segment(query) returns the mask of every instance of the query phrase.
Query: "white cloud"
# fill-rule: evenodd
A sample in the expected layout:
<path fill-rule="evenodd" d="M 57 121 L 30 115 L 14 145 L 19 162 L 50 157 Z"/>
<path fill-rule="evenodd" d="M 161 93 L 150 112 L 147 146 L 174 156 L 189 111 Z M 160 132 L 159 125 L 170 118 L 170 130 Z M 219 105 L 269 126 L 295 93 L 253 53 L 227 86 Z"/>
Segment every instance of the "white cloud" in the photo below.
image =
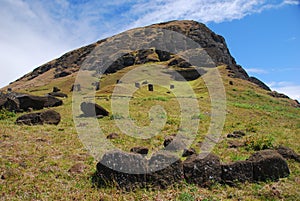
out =
<path fill-rule="evenodd" d="M 166 0 L 141 0 L 137 1 L 131 0 L 118 0 L 102 1 L 94 0 L 73 2 L 69 0 L 57 0 L 51 1 L 43 0 L 39 1 L 29 0 L 0 0 L 0 14 L 1 12 L 0 25 L 1 29 L 0 36 L 0 57 L 1 63 L 0 86 L 3 86 L 28 72 L 38 66 L 61 55 L 62 53 L 130 28 L 147 25 L 163 21 L 178 19 L 191 19 L 203 22 L 220 22 L 243 18 L 245 16 L 260 12 L 267 9 L 276 8 L 285 5 L 296 5 L 298 1 L 292 0 L 271 1 L 263 0 Z"/>
<path fill-rule="evenodd" d="M 249 68 L 245 69 L 248 73 L 261 74 L 267 74 L 268 72 L 266 70 L 257 68 Z"/>
<path fill-rule="evenodd" d="M 298 99 L 296 100 L 300 101 L 300 85 L 297 85 L 293 83 L 285 81 L 281 81 L 283 82 L 274 82 L 268 83 L 268 87 L 269 85 L 271 89 L 281 93 L 283 93 L 287 95 L 291 98 L 294 99 Z"/>

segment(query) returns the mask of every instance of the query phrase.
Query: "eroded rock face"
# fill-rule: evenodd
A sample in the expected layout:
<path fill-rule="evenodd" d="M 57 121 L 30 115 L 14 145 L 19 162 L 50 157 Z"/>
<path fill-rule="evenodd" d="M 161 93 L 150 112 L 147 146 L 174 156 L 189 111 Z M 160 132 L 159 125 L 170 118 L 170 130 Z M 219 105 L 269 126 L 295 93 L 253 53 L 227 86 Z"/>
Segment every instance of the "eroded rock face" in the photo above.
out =
<path fill-rule="evenodd" d="M 104 116 L 108 116 L 109 114 L 109 112 L 105 109 L 99 105 L 94 103 L 87 102 L 83 102 L 82 104 L 81 102 L 81 109 L 85 117 L 91 117 Z"/>
<path fill-rule="evenodd" d="M 37 113 L 32 113 L 23 115 L 18 118 L 17 118 L 16 122 L 17 124 L 34 125 L 38 125 L 49 124 L 58 125 L 61 119 L 61 117 L 59 113 L 53 110 L 48 110 L 43 112 Z"/>

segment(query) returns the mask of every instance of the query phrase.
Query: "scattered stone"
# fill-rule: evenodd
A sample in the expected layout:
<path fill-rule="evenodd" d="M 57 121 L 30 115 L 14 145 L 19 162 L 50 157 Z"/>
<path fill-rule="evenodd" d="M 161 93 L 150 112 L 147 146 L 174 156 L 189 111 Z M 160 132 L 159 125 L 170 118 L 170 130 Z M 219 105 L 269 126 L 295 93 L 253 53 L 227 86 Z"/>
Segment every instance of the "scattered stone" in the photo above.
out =
<path fill-rule="evenodd" d="M 203 187 L 208 186 L 216 182 L 220 182 L 221 181 L 221 177 L 222 171 L 219 157 L 213 154 L 209 154 L 204 158 L 200 158 L 200 155 L 194 155 L 186 159 L 183 163 L 183 165 L 184 177 L 188 183 L 193 183 Z"/>
<path fill-rule="evenodd" d="M 77 91 L 77 92 L 81 91 L 81 85 L 79 84 L 74 84 L 76 85 L 73 84 L 70 91 L 73 92 L 73 91 Z"/>
<path fill-rule="evenodd" d="M 170 89 L 174 89 L 175 87 L 172 83 L 170 86 Z"/>
<path fill-rule="evenodd" d="M 290 173 L 287 162 L 283 159 L 283 158 L 277 151 L 271 150 L 264 150 L 257 152 L 251 156 L 248 160 L 248 161 L 252 162 L 253 166 L 253 180 L 256 181 L 265 181 L 269 180 L 276 181 L 280 178 L 287 177 Z"/>
<path fill-rule="evenodd" d="M 66 97 L 68 97 L 67 94 L 60 92 L 51 92 L 47 94 L 54 97 L 68 98 Z"/>
<path fill-rule="evenodd" d="M 154 89 L 153 84 L 148 84 L 148 91 L 154 91 Z"/>
<path fill-rule="evenodd" d="M 234 131 L 234 132 L 227 135 L 227 138 L 240 138 L 246 135 L 245 134 L 243 131 Z"/>
<path fill-rule="evenodd" d="M 236 141 L 228 141 L 228 147 L 231 148 L 237 148 L 245 146 L 245 143 L 244 142 Z"/>
<path fill-rule="evenodd" d="M 12 92 L 12 88 L 7 88 L 7 92 L 9 93 Z"/>
<path fill-rule="evenodd" d="M 110 139 L 115 139 L 119 138 L 119 135 L 116 133 L 112 133 L 110 134 L 105 138 Z"/>
<path fill-rule="evenodd" d="M 164 138 L 164 144 L 163 142 L 164 146 L 165 147 L 166 147 L 173 141 L 176 136 L 177 135 L 172 134 L 174 135 L 169 135 Z"/>
<path fill-rule="evenodd" d="M 146 81 L 143 81 L 142 84 L 143 85 L 149 84 L 148 83 L 147 79 Z"/>
<path fill-rule="evenodd" d="M 136 82 L 135 81 L 135 86 L 136 88 L 140 88 L 140 83 Z"/>
<path fill-rule="evenodd" d="M 252 162 L 248 161 L 237 161 L 237 162 L 229 164 L 225 164 L 221 166 L 222 168 L 222 180 L 224 183 L 234 186 L 237 181 L 240 182 L 245 182 L 247 181 L 252 182 L 253 180 L 253 166 Z"/>
<path fill-rule="evenodd" d="M 61 90 L 57 87 L 53 87 L 53 91 L 51 92 L 60 92 Z"/>
<path fill-rule="evenodd" d="M 229 81 L 229 85 L 233 85 L 233 81 Z"/>
<path fill-rule="evenodd" d="M 74 165 L 67 171 L 73 174 L 78 174 L 83 173 L 86 167 L 86 165 L 82 163 L 78 163 Z"/>
<path fill-rule="evenodd" d="M 149 151 L 149 149 L 145 147 L 134 147 L 132 148 L 131 148 L 130 152 L 137 153 L 143 155 L 147 155 Z"/>
<path fill-rule="evenodd" d="M 300 162 L 300 155 L 298 154 L 293 150 L 287 147 L 280 145 L 280 146 L 276 148 L 276 150 L 283 158 L 288 159 L 292 159 L 298 162 Z"/>
<path fill-rule="evenodd" d="M 196 153 L 195 149 L 191 148 L 187 149 L 184 149 L 182 156 L 182 157 L 186 157 L 191 156 L 196 154 Z"/>
<path fill-rule="evenodd" d="M 60 72 L 54 75 L 54 78 L 58 78 L 65 77 L 73 73 L 69 72 L 70 71 L 63 71 L 61 72 Z"/>
<path fill-rule="evenodd" d="M 85 117 L 92 117 L 105 116 L 109 116 L 109 112 L 105 109 L 99 105 L 95 103 L 86 102 L 82 102 L 84 103 L 81 103 L 81 109 L 84 114 Z"/>
<path fill-rule="evenodd" d="M 49 124 L 58 125 L 61 119 L 61 115 L 53 110 L 47 110 L 47 111 L 36 113 L 32 113 L 23 115 L 19 117 L 16 121 L 17 124 L 34 125 L 38 125 Z"/>

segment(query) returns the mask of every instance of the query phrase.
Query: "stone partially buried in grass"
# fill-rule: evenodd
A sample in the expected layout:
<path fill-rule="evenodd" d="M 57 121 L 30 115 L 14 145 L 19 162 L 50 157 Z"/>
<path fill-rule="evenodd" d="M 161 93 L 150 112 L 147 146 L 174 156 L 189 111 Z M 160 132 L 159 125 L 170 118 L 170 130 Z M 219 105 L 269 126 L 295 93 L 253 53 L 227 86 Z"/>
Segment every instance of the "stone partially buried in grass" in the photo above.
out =
<path fill-rule="evenodd" d="M 254 181 L 268 181 L 266 180 L 276 181 L 280 178 L 282 178 L 287 177 L 290 173 L 289 168 L 287 163 L 284 159 L 280 154 L 273 150 L 265 150 L 254 153 L 248 160 L 253 163 L 253 177 Z"/>
<path fill-rule="evenodd" d="M 109 112 L 105 109 L 99 105 L 95 103 L 88 102 L 85 102 L 81 103 L 81 111 L 82 111 L 84 116 L 87 117 L 96 117 L 105 116 L 109 116 Z"/>
<path fill-rule="evenodd" d="M 36 113 L 32 113 L 23 115 L 19 117 L 16 121 L 17 124 L 22 125 L 22 124 L 29 125 L 38 125 L 49 124 L 58 125 L 61 119 L 61 117 L 59 113 L 53 110 L 47 110 L 47 111 Z"/>

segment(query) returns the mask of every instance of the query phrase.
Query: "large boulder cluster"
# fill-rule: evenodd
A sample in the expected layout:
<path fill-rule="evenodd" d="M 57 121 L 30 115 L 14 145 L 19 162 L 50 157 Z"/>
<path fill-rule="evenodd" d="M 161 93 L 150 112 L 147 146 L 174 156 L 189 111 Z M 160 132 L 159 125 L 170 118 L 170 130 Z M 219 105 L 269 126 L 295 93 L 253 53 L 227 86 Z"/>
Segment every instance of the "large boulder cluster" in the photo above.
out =
<path fill-rule="evenodd" d="M 183 181 L 203 187 L 207 187 L 217 182 L 233 185 L 237 182 L 243 182 L 271 181 L 275 181 L 280 178 L 287 177 L 290 173 L 288 165 L 284 158 L 275 150 L 265 150 L 254 153 L 247 161 L 238 161 L 233 163 L 225 164 L 221 164 L 219 157 L 213 154 L 199 155 L 193 154 L 183 161 L 169 152 L 165 152 L 154 154 L 149 160 L 139 154 L 133 153 L 126 153 L 118 151 L 113 151 L 106 153 L 97 165 L 97 170 L 93 178 L 94 182 L 100 187 L 109 186 L 116 186 L 122 189 L 131 190 L 137 187 L 156 188 L 166 188 L 177 182 Z"/>

